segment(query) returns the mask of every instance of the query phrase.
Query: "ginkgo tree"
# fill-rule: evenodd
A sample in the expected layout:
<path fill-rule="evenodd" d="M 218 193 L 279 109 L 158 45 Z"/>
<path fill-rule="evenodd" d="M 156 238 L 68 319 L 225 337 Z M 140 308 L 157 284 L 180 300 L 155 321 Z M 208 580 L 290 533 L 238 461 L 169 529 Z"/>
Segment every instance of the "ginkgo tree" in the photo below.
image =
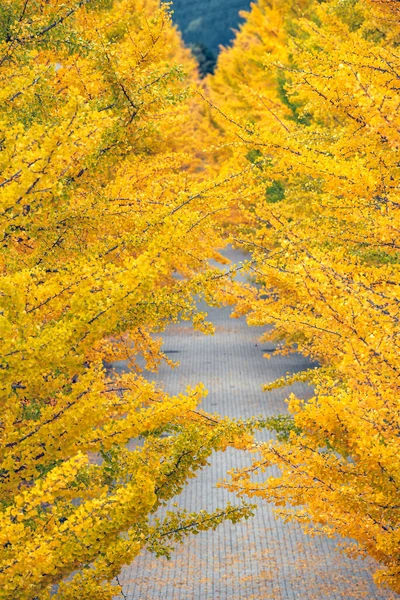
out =
<path fill-rule="evenodd" d="M 270 336 L 284 352 L 298 349 L 320 361 L 320 368 L 274 383 L 275 387 L 297 380 L 312 382 L 316 394 L 306 403 L 292 396 L 289 405 L 292 418 L 276 419 L 279 440 L 255 448 L 262 453 L 251 468 L 234 474 L 227 487 L 243 495 L 259 495 L 280 505 L 285 515 L 321 532 L 349 536 L 383 565 L 376 580 L 399 590 L 399 307 L 399 72 L 399 11 L 395 1 L 258 0 L 232 48 L 223 52 L 208 92 L 201 92 L 211 106 L 209 121 L 199 96 L 191 92 L 197 77 L 194 64 L 171 24 L 167 8 L 154 0 L 4 0 L 0 7 L 0 219 L 1 223 L 0 280 L 1 389 L 0 450 L 0 599 L 111 598 L 119 591 L 114 578 L 144 547 L 163 555 L 186 534 L 250 515 L 250 507 L 227 506 L 213 513 L 165 512 L 160 521 L 150 516 L 177 494 L 215 450 L 249 446 L 248 426 L 205 414 L 197 406 L 205 392 L 201 386 L 173 398 L 140 375 L 143 357 L 150 370 L 167 358 L 153 334 L 177 319 L 189 319 L 203 332 L 211 329 L 196 308 L 196 299 L 236 302 L 238 314 L 249 313 L 249 323 L 275 326 Z M 261 288 L 232 286 L 206 265 L 226 241 L 227 228 L 233 242 L 252 252 L 251 271 Z M 281 477 L 254 482 L 250 475 L 275 463 L 281 468 Z M 119 359 L 130 367 L 120 376 L 105 367 Z"/>
<path fill-rule="evenodd" d="M 350 538 L 357 542 L 351 550 L 368 553 L 381 563 L 375 580 L 400 591 L 400 442 L 399 349 L 400 220 L 399 159 L 400 131 L 400 25 L 398 3 L 348 0 L 321 2 L 281 0 L 261 0 L 252 7 L 233 47 L 222 52 L 215 77 L 210 79 L 211 115 L 224 134 L 223 160 L 236 170 L 250 163 L 252 171 L 235 181 L 234 191 L 242 217 L 232 236 L 234 242 L 252 252 L 251 272 L 260 285 L 260 293 L 244 293 L 238 298 L 237 313 L 249 313 L 250 324 L 275 326 L 264 338 L 275 342 L 280 352 L 300 351 L 319 361 L 321 367 L 280 380 L 267 389 L 299 380 L 311 382 L 315 396 L 307 402 L 292 396 L 288 402 L 292 419 L 278 419 L 279 439 L 257 447 L 261 454 L 250 468 L 234 473 L 226 486 L 242 495 L 259 496 L 276 503 L 286 518 L 299 520 L 307 530 Z M 274 464 L 278 465 L 282 475 L 254 481 L 252 475 Z"/>
<path fill-rule="evenodd" d="M 142 354 L 150 370 L 166 359 L 152 333 L 163 329 L 168 322 L 189 318 L 200 330 L 210 328 L 196 309 L 195 296 L 212 297 L 218 278 L 207 269 L 207 261 L 223 243 L 220 228 L 211 218 L 220 210 L 222 200 L 207 181 L 206 166 L 192 140 L 202 114 L 189 89 L 196 76 L 193 60 L 183 48 L 165 6 L 160 8 L 156 0 L 4 0 L 0 7 L 0 225 L 1 229 L 0 274 L 1 389 L 0 450 L 0 599 L 88 598 L 111 598 L 119 591 L 113 577 L 145 546 L 162 555 L 186 533 L 216 526 L 222 519 L 236 520 L 249 515 L 249 507 L 226 507 L 211 514 L 167 513 L 161 522 L 148 517 L 182 489 L 186 481 L 205 464 L 213 450 L 223 450 L 229 444 L 245 444 L 244 426 L 204 414 L 196 408 L 205 392 L 201 386 L 171 398 L 140 375 L 137 359 Z M 127 360 L 131 368 L 119 376 L 104 367 L 116 360 Z"/>

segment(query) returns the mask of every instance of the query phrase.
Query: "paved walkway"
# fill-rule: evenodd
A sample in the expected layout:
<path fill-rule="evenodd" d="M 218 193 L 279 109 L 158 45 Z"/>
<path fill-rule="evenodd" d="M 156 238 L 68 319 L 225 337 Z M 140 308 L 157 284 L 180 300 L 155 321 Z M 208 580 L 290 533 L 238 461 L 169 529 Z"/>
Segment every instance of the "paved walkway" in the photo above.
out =
<path fill-rule="evenodd" d="M 123 571 L 120 580 L 123 585 L 125 597 L 129 600 L 346 600 L 354 599 L 393 600 L 400 598 L 395 593 L 379 591 L 372 582 L 373 565 L 368 561 L 348 559 L 338 552 L 334 541 L 324 538 L 311 538 L 304 535 L 297 525 L 286 525 L 274 518 L 272 507 L 260 501 L 260 507 L 254 518 L 233 526 L 229 523 L 221 525 L 215 532 L 205 532 L 187 539 L 177 550 L 170 561 L 145 553 Z M 175 360 L 180 360 L 180 367 L 173 370 L 163 365 L 157 376 L 151 375 L 151 379 L 162 381 L 167 392 L 176 393 L 185 389 L 187 385 L 202 381 L 210 392 L 202 404 L 205 410 L 235 417 L 247 417 L 260 414 L 272 415 L 286 411 L 284 399 L 288 391 L 279 390 L 266 394 L 261 391 L 261 384 L 274 380 L 289 371 L 294 372 L 310 366 L 303 356 L 275 357 L 268 361 L 261 355 L 273 347 L 257 342 L 262 330 L 247 327 L 244 319 L 230 319 L 230 309 L 209 309 L 209 315 L 216 328 L 215 336 L 205 336 L 193 332 L 189 325 L 181 324 L 170 327 L 164 336 L 164 350 Z M 235 496 L 215 487 L 215 483 L 231 468 L 247 466 L 251 461 L 249 454 L 231 449 L 214 455 L 210 466 L 188 485 L 178 499 L 180 505 L 191 510 L 220 508 L 228 500 L 235 503 Z M 310 392 L 302 383 L 293 388 L 297 393 L 306 395 Z M 240 255 L 228 251 L 231 259 L 240 260 Z"/>

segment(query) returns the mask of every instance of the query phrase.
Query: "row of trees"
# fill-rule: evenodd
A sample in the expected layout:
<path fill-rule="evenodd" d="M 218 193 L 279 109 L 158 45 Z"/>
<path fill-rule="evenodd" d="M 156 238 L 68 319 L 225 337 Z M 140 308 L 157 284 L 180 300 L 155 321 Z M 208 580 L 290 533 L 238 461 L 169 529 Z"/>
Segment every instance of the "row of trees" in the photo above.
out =
<path fill-rule="evenodd" d="M 395 2 L 258 0 L 231 49 L 222 52 L 216 73 L 196 93 L 197 75 L 193 59 L 183 48 L 166 9 L 155 0 L 5 0 L 0 7 L 1 252 L 0 307 L 1 339 L 0 598 L 112 598 L 119 590 L 113 578 L 145 547 L 163 555 L 187 533 L 217 526 L 224 518 L 234 521 L 252 514 L 249 505 L 223 507 L 212 514 L 167 513 L 161 522 L 149 517 L 178 493 L 215 450 L 251 446 L 251 425 L 209 416 L 196 407 L 204 394 L 202 386 L 172 398 L 141 377 L 137 359 L 141 354 L 151 370 L 166 358 L 154 333 L 182 317 L 207 334 L 211 328 L 196 308 L 195 298 L 236 303 L 238 314 L 249 314 L 250 324 L 275 325 L 271 335 L 283 352 L 299 349 L 319 360 L 321 368 L 294 376 L 315 386 L 315 397 L 307 403 L 292 397 L 289 407 L 293 418 L 277 419 L 279 441 L 258 447 L 262 457 L 248 470 L 234 474 L 226 486 L 242 495 L 259 495 L 288 509 L 285 514 L 325 533 L 349 536 L 383 565 L 377 579 L 399 590 L 399 419 L 398 376 L 399 196 L 398 179 L 400 43 L 399 13 Z M 253 253 L 250 270 L 262 289 L 233 285 L 206 265 L 229 240 Z M 250 474 L 273 463 L 280 465 L 282 477 L 254 484 Z M 104 365 L 128 359 L 132 371 L 120 376 L 107 372 Z"/>
<path fill-rule="evenodd" d="M 109 583 L 145 545 L 158 553 L 169 553 L 169 544 L 193 530 L 214 527 L 225 517 L 234 521 L 249 514 L 248 507 L 227 507 L 212 514 L 169 513 L 163 521 L 150 524 L 149 515 L 181 491 L 183 485 L 206 461 L 211 451 L 246 442 L 243 426 L 206 416 L 196 407 L 205 393 L 201 386 L 173 398 L 148 383 L 133 367 L 140 353 L 150 369 L 166 358 L 151 333 L 180 318 L 191 319 L 196 327 L 207 330 L 203 315 L 196 312 L 194 295 L 212 296 L 217 280 L 204 268 L 222 242 L 220 228 L 207 214 L 218 213 L 221 201 L 207 190 L 206 165 L 199 162 L 200 111 L 189 89 L 196 76 L 193 59 L 182 46 L 167 11 L 154 0 L 29 1 L 7 0 L 0 6 L 1 148 L 1 335 L 0 598 L 49 598 L 53 584 L 59 583 L 58 599 L 113 598 L 119 588 Z M 119 377 L 107 374 L 103 366 L 119 359 L 129 359 L 132 371 Z"/>
<path fill-rule="evenodd" d="M 287 518 L 300 520 L 306 529 L 357 540 L 355 551 L 367 552 L 382 564 L 375 579 L 400 592 L 400 454 L 399 351 L 400 217 L 399 158 L 400 136 L 400 11 L 394 2 L 260 0 L 253 8 L 233 47 L 222 53 L 215 77 L 210 82 L 216 115 L 226 138 L 225 161 L 230 161 L 233 169 L 250 162 L 254 170 L 239 186 L 241 218 L 233 239 L 252 253 L 251 272 L 261 287 L 260 296 L 239 299 L 238 312 L 249 313 L 249 322 L 255 325 L 275 325 L 270 336 L 284 352 L 297 350 L 318 360 L 321 367 L 275 383 L 266 390 L 298 380 L 311 382 L 315 396 L 306 402 L 292 396 L 288 406 L 293 419 L 281 423 L 279 441 L 260 446 L 261 458 L 256 458 L 251 468 L 234 474 L 227 488 L 249 496 L 260 496 L 279 505 Z M 257 484 L 251 476 L 273 464 L 279 465 L 282 475 Z"/>

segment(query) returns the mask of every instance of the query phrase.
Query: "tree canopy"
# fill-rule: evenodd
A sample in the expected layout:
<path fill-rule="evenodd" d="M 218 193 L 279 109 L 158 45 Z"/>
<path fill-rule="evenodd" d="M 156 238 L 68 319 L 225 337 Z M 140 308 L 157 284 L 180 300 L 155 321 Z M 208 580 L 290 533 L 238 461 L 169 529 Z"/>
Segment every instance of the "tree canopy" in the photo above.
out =
<path fill-rule="evenodd" d="M 376 579 L 399 590 L 400 509 L 399 504 L 399 302 L 400 265 L 399 163 L 400 123 L 399 114 L 400 32 L 397 3 L 355 2 L 300 2 L 260 0 L 252 9 L 232 48 L 222 53 L 215 77 L 210 82 L 216 115 L 226 140 L 225 160 L 235 165 L 250 163 L 254 169 L 243 182 L 236 182 L 242 216 L 233 235 L 235 242 L 252 252 L 251 272 L 261 287 L 260 293 L 239 300 L 237 312 L 249 313 L 250 324 L 274 326 L 264 338 L 274 340 L 280 352 L 299 351 L 318 360 L 320 367 L 275 383 L 279 387 L 296 380 L 309 381 L 316 391 L 311 401 L 290 397 L 289 408 L 293 418 L 278 441 L 259 446 L 260 456 L 249 470 L 233 474 L 228 488 L 250 496 L 258 495 L 276 503 L 288 518 L 298 519 L 309 530 L 349 537 L 358 542 L 358 549 L 374 556 L 382 565 Z M 270 477 L 263 483 L 256 483 L 250 474 L 276 463 L 282 471 L 281 477 Z"/>
<path fill-rule="evenodd" d="M 243 444 L 243 427 L 205 415 L 196 408 L 204 393 L 202 386 L 172 398 L 141 377 L 137 359 L 140 354 L 151 370 L 167 357 L 160 351 L 161 341 L 151 335 L 179 318 L 190 319 L 200 330 L 209 328 L 195 306 L 195 295 L 212 296 L 216 278 L 206 265 L 222 242 L 220 228 L 207 216 L 219 210 L 219 199 L 210 197 L 206 175 L 193 142 L 193 132 L 201 115 L 189 89 L 196 78 L 194 62 L 183 48 L 166 9 L 154 1 L 31 2 L 7 0 L 0 7 L 1 147 L 1 381 L 2 399 L 0 488 L 1 510 L 1 545 L 0 598 L 48 598 L 53 584 L 59 583 L 57 598 L 111 598 L 119 590 L 109 582 L 146 545 L 158 553 L 168 553 L 168 542 L 198 528 L 214 527 L 224 518 L 235 520 L 250 513 L 248 508 L 227 508 L 212 515 L 167 514 L 163 522 L 152 526 L 148 516 L 181 490 L 186 480 L 205 464 L 210 453 L 231 443 Z M 106 371 L 105 366 L 117 360 L 128 360 L 132 370 L 119 376 Z"/>
<path fill-rule="evenodd" d="M 225 486 L 242 496 L 260 496 L 277 505 L 286 518 L 299 520 L 308 531 L 352 538 L 355 552 L 369 553 L 381 563 L 375 580 L 400 592 L 399 422 L 399 245 L 400 41 L 399 8 L 394 0 L 261 0 L 254 4 L 232 47 L 222 51 L 215 74 L 199 83 L 195 62 L 171 22 L 168 8 L 155 0 L 4 0 L 0 7 L 0 212 L 1 228 L 0 275 L 1 394 L 0 447 L 0 599 L 110 599 L 120 591 L 114 577 L 145 547 L 164 556 L 186 534 L 250 516 L 251 505 L 225 506 L 211 514 L 170 510 L 155 518 L 156 511 L 177 495 L 214 452 L 231 445 L 258 453 L 249 469 L 232 473 Z M 247 314 L 249 325 L 263 325 L 280 353 L 299 351 L 318 361 L 319 367 L 275 382 L 265 390 L 300 380 L 314 386 L 313 399 L 289 398 L 290 416 L 245 424 L 205 413 L 197 406 L 206 392 L 201 385 L 173 397 L 144 377 L 140 368 L 154 369 L 167 358 L 158 335 L 169 323 L 184 319 L 206 334 L 213 330 L 197 307 L 198 299 L 235 304 L 236 315 Z M 249 271 L 255 285 L 239 285 L 208 265 L 228 241 L 250 252 Z M 251 430 L 260 424 L 277 429 L 277 440 L 255 446 Z M 254 481 L 253 474 L 274 464 L 279 466 L 282 475 Z M 130 367 L 120 375 L 109 367 L 119 359 Z"/>

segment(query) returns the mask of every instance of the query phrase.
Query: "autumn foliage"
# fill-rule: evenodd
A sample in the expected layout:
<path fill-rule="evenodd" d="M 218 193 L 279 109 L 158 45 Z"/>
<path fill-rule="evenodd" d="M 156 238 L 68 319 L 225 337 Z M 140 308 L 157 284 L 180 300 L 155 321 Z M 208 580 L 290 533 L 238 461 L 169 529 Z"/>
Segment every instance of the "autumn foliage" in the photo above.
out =
<path fill-rule="evenodd" d="M 277 504 L 288 519 L 297 519 L 311 531 L 354 539 L 354 552 L 367 552 L 381 563 L 376 580 L 400 592 L 399 282 L 400 29 L 397 2 L 365 0 L 261 0 L 253 6 L 232 48 L 222 51 L 216 72 L 200 90 L 194 61 L 182 45 L 166 7 L 153 0 L 4 0 L 0 7 L 0 217 L 1 223 L 0 278 L 1 392 L 0 449 L 0 599 L 109 599 L 119 592 L 115 577 L 144 547 L 163 555 L 185 534 L 249 516 L 250 507 L 225 507 L 213 513 L 166 512 L 158 522 L 151 516 L 177 494 L 215 450 L 249 446 L 259 453 L 250 469 L 232 474 L 226 486 L 241 495 L 259 496 Z M 173 398 L 146 380 L 139 371 L 143 364 L 154 370 L 165 359 L 156 333 L 182 318 L 206 333 L 211 329 L 195 306 L 198 298 L 236 303 L 236 314 L 248 314 L 249 324 L 268 326 L 265 338 L 276 342 L 278 352 L 300 351 L 318 361 L 319 367 L 274 383 L 271 388 L 298 380 L 310 382 L 316 392 L 310 401 L 290 397 L 290 417 L 279 421 L 277 440 L 254 448 L 249 442 L 249 426 L 206 414 L 197 407 L 205 393 L 201 385 Z M 257 286 L 231 285 L 207 265 L 228 240 L 251 253 L 249 271 Z M 251 474 L 274 464 L 281 469 L 280 477 L 254 481 Z M 118 376 L 109 366 L 123 360 L 130 368 Z"/>
<path fill-rule="evenodd" d="M 297 519 L 309 530 L 349 537 L 358 542 L 357 550 L 369 553 L 382 564 L 375 579 L 400 591 L 400 530 L 399 345 L 400 221 L 399 158 L 400 134 L 399 57 L 400 28 L 396 3 L 352 2 L 299 2 L 261 0 L 252 10 L 233 47 L 222 54 L 216 76 L 210 81 L 215 117 L 224 130 L 226 158 L 236 167 L 250 163 L 254 170 L 234 191 L 241 199 L 242 222 L 233 234 L 236 243 L 252 252 L 251 272 L 262 288 L 258 297 L 244 296 L 238 305 L 238 312 L 249 312 L 250 324 L 274 326 L 264 338 L 274 340 L 280 352 L 299 351 L 319 361 L 320 367 L 277 382 L 268 389 L 298 380 L 310 382 L 316 391 L 308 402 L 291 396 L 288 408 L 293 417 L 279 433 L 279 440 L 259 447 L 261 455 L 248 470 L 233 474 L 229 489 L 251 496 L 258 495 L 276 503 L 288 519 Z M 251 476 L 275 463 L 283 474 L 257 483 Z"/>
<path fill-rule="evenodd" d="M 57 598 L 112 598 L 119 588 L 109 583 L 144 545 L 159 554 L 168 553 L 170 543 L 195 530 L 216 526 L 224 518 L 235 520 L 248 514 L 248 509 L 226 508 L 212 515 L 172 512 L 156 525 L 148 517 L 180 491 L 186 480 L 205 464 L 212 451 L 240 441 L 243 429 L 226 421 L 206 417 L 196 408 L 204 393 L 202 386 L 172 398 L 143 379 L 134 367 L 141 355 L 152 369 L 163 359 L 159 341 L 150 335 L 178 318 L 191 319 L 197 328 L 208 329 L 195 307 L 194 295 L 212 294 L 214 275 L 206 272 L 207 262 L 221 242 L 219 229 L 207 216 L 219 207 L 206 191 L 207 182 L 201 174 L 192 135 L 199 112 L 189 89 L 196 76 L 193 60 L 182 46 L 166 10 L 153 1 L 33 2 L 6 0 L 0 7 L 1 147 L 1 348 L 0 598 L 48 598 L 53 584 L 59 584 Z M 132 369 L 118 377 L 104 368 L 116 360 L 127 360 Z"/>

